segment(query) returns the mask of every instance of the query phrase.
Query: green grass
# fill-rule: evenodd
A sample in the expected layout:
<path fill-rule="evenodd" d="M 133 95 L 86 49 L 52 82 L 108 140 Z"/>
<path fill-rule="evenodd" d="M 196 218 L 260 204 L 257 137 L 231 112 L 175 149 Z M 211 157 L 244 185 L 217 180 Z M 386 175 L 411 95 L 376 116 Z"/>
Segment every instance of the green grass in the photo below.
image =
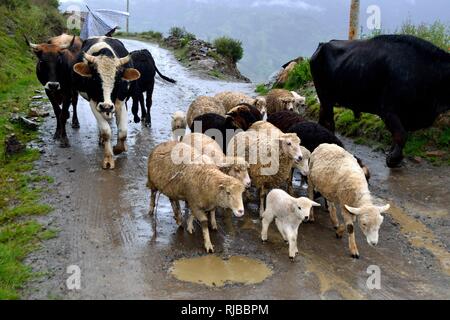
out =
<path fill-rule="evenodd" d="M 19 299 L 21 290 L 26 282 L 36 276 L 28 266 L 24 265 L 23 261 L 29 253 L 39 248 L 40 241 L 55 237 L 55 230 L 47 230 L 32 218 L 51 212 L 51 207 L 40 203 L 44 185 L 52 182 L 51 178 L 40 176 L 33 172 L 35 161 L 41 156 L 38 151 L 27 148 L 22 153 L 11 156 L 5 156 L 5 140 L 11 134 L 15 134 L 20 142 L 25 144 L 37 138 L 38 133 L 10 121 L 12 112 L 26 114 L 31 97 L 36 89 L 40 87 L 35 75 L 35 59 L 22 38 L 25 33 L 31 41 L 40 42 L 62 31 L 62 18 L 56 9 L 57 1 L 51 0 L 23 1 L 8 1 L 8 7 L 2 3 L 0 7 L 0 14 L 3 18 L 0 22 L 0 299 Z"/>
<path fill-rule="evenodd" d="M 259 94 L 260 95 L 264 96 L 268 94 L 270 90 L 270 88 L 269 88 L 264 84 L 258 84 L 256 87 L 255 92 Z"/>

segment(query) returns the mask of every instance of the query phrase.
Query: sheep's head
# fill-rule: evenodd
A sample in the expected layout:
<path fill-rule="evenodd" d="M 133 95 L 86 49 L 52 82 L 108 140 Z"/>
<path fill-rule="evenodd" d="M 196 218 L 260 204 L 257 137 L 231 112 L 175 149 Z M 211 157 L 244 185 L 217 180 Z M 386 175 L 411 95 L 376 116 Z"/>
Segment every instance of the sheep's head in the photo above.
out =
<path fill-rule="evenodd" d="M 259 96 L 255 98 L 254 106 L 259 110 L 263 117 L 266 115 L 267 111 L 267 105 L 266 98 L 262 96 Z"/>
<path fill-rule="evenodd" d="M 234 215 L 237 217 L 242 217 L 244 214 L 244 206 L 243 202 L 242 195 L 245 190 L 244 186 L 241 182 L 234 178 L 229 178 L 233 180 L 232 182 L 227 181 L 219 185 L 219 192 L 216 199 L 219 199 L 219 205 L 224 208 L 228 208 L 232 210 Z"/>
<path fill-rule="evenodd" d="M 293 206 L 294 206 L 293 210 L 294 212 L 302 221 L 307 222 L 309 219 L 310 214 L 312 207 L 320 207 L 320 204 L 317 203 L 307 198 L 303 197 L 295 199 Z"/>
<path fill-rule="evenodd" d="M 367 241 L 370 245 L 375 246 L 378 244 L 379 234 L 379 230 L 385 218 L 380 214 L 390 210 L 390 204 L 383 206 L 376 206 L 372 205 L 364 206 L 360 208 L 355 208 L 345 205 L 345 207 L 351 214 L 356 215 L 359 219 L 359 223 L 361 230 L 366 237 Z"/>
<path fill-rule="evenodd" d="M 251 185 L 251 180 L 248 173 L 249 165 L 244 158 L 239 157 L 233 158 L 227 157 L 227 161 L 219 166 L 220 170 L 226 174 L 237 179 L 243 183 L 246 188 L 249 188 Z"/>
<path fill-rule="evenodd" d="M 227 113 L 227 117 L 231 118 L 234 126 L 243 130 L 246 131 L 257 121 L 261 121 L 263 117 L 259 111 L 253 106 L 246 103 L 241 103 Z"/>
<path fill-rule="evenodd" d="M 307 177 L 309 173 L 309 162 L 311 154 L 311 152 L 307 149 L 305 147 L 301 146 L 301 150 L 303 158 L 300 162 L 295 164 L 295 168 L 297 168 L 300 172 L 303 177 Z"/>
<path fill-rule="evenodd" d="M 283 106 L 283 110 L 294 111 L 295 107 L 295 99 L 292 97 L 286 97 L 281 99 L 281 102 Z"/>
<path fill-rule="evenodd" d="M 284 134 L 279 137 L 278 140 L 280 144 L 280 151 L 281 151 L 285 154 L 286 154 L 297 163 L 301 162 L 303 158 L 303 154 L 302 153 L 300 144 L 301 142 L 298 136 L 294 133 L 290 133 L 288 134 Z"/>
<path fill-rule="evenodd" d="M 186 121 L 186 117 L 184 113 L 180 111 L 176 112 L 172 115 L 172 128 L 173 130 L 182 129 L 186 129 L 187 126 Z"/>

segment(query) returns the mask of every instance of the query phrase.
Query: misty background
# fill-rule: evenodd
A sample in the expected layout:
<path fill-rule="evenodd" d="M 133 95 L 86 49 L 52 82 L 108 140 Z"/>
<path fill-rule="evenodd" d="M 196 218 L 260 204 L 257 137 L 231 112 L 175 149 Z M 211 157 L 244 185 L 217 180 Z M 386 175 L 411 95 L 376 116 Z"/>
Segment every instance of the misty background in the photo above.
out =
<path fill-rule="evenodd" d="M 300 56 L 310 57 L 320 42 L 347 38 L 348 32 L 350 0 L 130 0 L 130 32 L 138 32 L 151 30 L 163 32 L 166 36 L 172 26 L 183 26 L 190 32 L 196 34 L 198 38 L 210 41 L 219 36 L 225 35 L 241 40 L 244 48 L 244 57 L 239 64 L 240 71 L 255 82 L 263 82 L 287 61 Z M 395 31 L 404 22 L 408 20 L 416 24 L 423 23 L 432 23 L 438 20 L 450 25 L 450 0 L 361 0 L 361 9 L 360 24 L 364 32 L 368 32 L 366 25 L 368 5 L 378 5 L 381 9 L 382 30 Z M 72 5 L 76 5 L 85 11 L 85 3 L 92 9 L 112 9 L 126 11 L 126 0 L 61 0 L 61 10 L 65 10 Z"/>

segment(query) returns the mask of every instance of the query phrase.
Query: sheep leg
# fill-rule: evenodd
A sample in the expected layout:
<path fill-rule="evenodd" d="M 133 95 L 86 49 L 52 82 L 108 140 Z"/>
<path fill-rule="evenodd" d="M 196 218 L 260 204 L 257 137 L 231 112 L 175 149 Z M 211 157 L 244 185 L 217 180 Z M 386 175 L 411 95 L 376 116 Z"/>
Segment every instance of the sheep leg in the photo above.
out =
<path fill-rule="evenodd" d="M 189 234 L 193 234 L 194 232 L 194 226 L 193 224 L 194 220 L 194 216 L 191 214 L 190 214 L 187 221 L 187 230 Z"/>
<path fill-rule="evenodd" d="M 294 193 L 293 182 L 294 184 L 293 178 L 294 180 L 294 170 L 292 167 L 290 174 L 288 182 L 288 193 L 291 195 L 295 194 Z"/>
<path fill-rule="evenodd" d="M 265 190 L 263 186 L 260 190 L 259 197 L 260 195 L 260 207 L 259 209 L 260 213 L 260 217 L 262 217 L 264 213 L 265 207 Z"/>
<path fill-rule="evenodd" d="M 212 210 L 210 213 L 211 224 L 212 230 L 218 230 L 216 219 L 216 210 Z"/>
<path fill-rule="evenodd" d="M 274 216 L 271 211 L 266 210 L 263 214 L 261 237 L 263 243 L 267 242 L 268 238 L 268 229 L 274 218 Z"/>
<path fill-rule="evenodd" d="M 155 211 L 156 199 L 157 193 L 158 191 L 154 189 L 152 189 L 151 192 L 150 206 L 149 215 L 152 216 L 153 216 Z"/>
<path fill-rule="evenodd" d="M 356 243 L 354 228 L 354 223 L 356 218 L 343 207 L 341 209 L 344 219 L 349 238 L 349 248 L 351 253 L 351 257 L 355 259 L 359 259 L 360 256 L 358 250 Z"/>
<path fill-rule="evenodd" d="M 192 208 L 193 215 L 200 221 L 202 229 L 204 241 L 204 246 L 207 253 L 214 253 L 214 248 L 211 242 L 209 233 L 208 224 L 208 220 L 207 215 L 203 211 L 196 209 Z"/>
<path fill-rule="evenodd" d="M 293 261 L 298 253 L 297 242 L 297 235 L 295 231 L 294 231 L 289 227 L 287 227 L 285 231 L 288 239 L 289 245 L 289 258 Z"/>
<path fill-rule="evenodd" d="M 314 195 L 314 186 L 311 180 L 312 179 L 309 179 L 308 184 L 308 198 L 313 201 L 315 200 Z M 308 223 L 313 223 L 315 222 L 315 218 L 314 216 L 316 208 L 314 207 L 312 207 L 310 213 Z"/>
<path fill-rule="evenodd" d="M 330 218 L 336 231 L 336 238 L 341 240 L 345 232 L 345 227 L 342 223 L 341 225 L 337 214 L 337 206 L 333 203 L 326 200 L 327 205 L 328 203 L 329 208 Z"/>
<path fill-rule="evenodd" d="M 275 222 L 278 229 L 285 243 L 288 244 L 288 238 L 283 225 L 279 219 L 275 219 Z"/>
<path fill-rule="evenodd" d="M 175 200 L 170 200 L 172 208 L 174 213 L 174 217 L 178 226 L 181 226 L 182 224 L 182 216 L 181 214 L 179 202 Z"/>

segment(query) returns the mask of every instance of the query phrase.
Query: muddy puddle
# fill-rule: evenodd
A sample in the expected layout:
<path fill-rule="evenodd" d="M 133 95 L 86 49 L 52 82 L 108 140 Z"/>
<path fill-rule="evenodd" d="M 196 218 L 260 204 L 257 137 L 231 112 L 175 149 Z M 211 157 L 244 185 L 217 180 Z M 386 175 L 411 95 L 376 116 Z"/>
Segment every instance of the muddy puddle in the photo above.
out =
<path fill-rule="evenodd" d="M 233 256 L 226 260 L 216 256 L 212 255 L 187 259 L 181 259 L 175 262 L 169 272 L 177 279 L 182 281 L 206 285 L 210 287 L 222 287 L 228 284 L 240 284 L 247 285 L 260 283 L 272 275 L 272 270 L 265 264 L 258 260 L 242 256 Z"/>

